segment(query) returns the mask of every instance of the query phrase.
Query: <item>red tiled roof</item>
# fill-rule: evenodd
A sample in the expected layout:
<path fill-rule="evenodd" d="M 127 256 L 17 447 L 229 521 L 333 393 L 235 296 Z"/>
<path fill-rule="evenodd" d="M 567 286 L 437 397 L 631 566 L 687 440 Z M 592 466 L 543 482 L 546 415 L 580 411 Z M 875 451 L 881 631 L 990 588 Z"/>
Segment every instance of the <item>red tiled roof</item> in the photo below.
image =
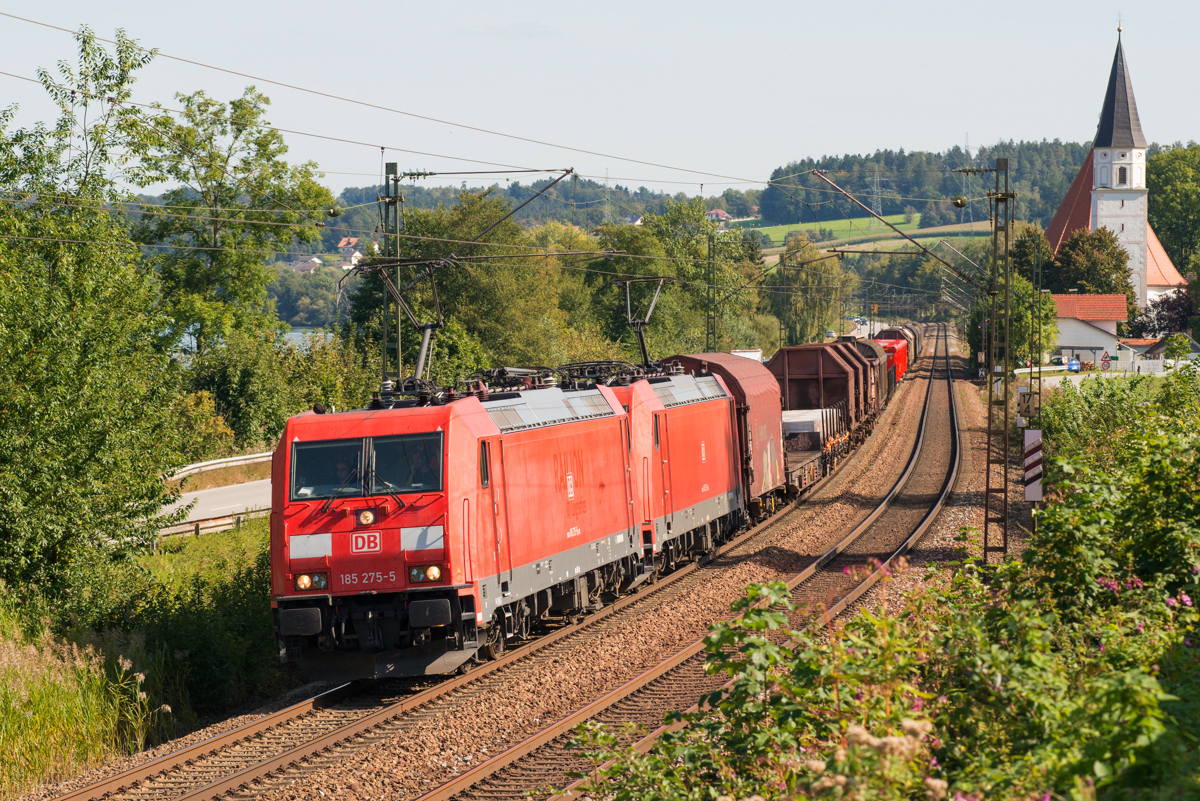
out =
<path fill-rule="evenodd" d="M 1147 223 L 1147 244 L 1148 248 L 1147 271 L 1147 287 L 1153 287 L 1186 285 L 1186 281 L 1176 269 L 1152 228 Z"/>
<path fill-rule="evenodd" d="M 351 247 L 355 247 L 360 239 L 356 238 L 351 238 L 345 237 L 341 239 L 338 245 L 339 248 Z"/>
<path fill-rule="evenodd" d="M 1081 229 L 1087 231 L 1091 229 L 1091 192 L 1093 181 L 1093 161 L 1090 151 L 1046 231 L 1046 237 L 1053 252 L 1057 255 L 1059 248 L 1072 234 Z"/>
<path fill-rule="evenodd" d="M 1080 294 L 1070 293 L 1052 295 L 1057 307 L 1057 318 L 1073 318 L 1085 321 L 1125 321 L 1128 316 L 1125 294 Z"/>
<path fill-rule="evenodd" d="M 1161 340 L 1154 338 L 1121 338 L 1120 342 L 1128 346 L 1135 347 L 1148 347 L 1156 344 Z"/>

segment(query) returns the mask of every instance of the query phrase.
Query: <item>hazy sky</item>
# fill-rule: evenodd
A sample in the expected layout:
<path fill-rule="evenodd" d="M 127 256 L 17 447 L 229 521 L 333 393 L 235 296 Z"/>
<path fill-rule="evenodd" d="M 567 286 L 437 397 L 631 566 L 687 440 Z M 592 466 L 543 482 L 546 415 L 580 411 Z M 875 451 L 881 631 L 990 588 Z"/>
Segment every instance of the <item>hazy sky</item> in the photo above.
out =
<path fill-rule="evenodd" d="M 316 160 L 333 190 L 373 183 L 380 170 L 380 145 L 528 167 L 569 167 L 633 187 L 715 193 L 734 180 L 765 181 L 772 168 L 802 157 L 893 148 L 940 150 L 969 138 L 972 145 L 1007 139 L 1091 139 L 1115 48 L 1118 13 L 1123 13 L 1124 40 L 1144 132 L 1152 142 L 1200 139 L 1200 3 L 1145 1 L 1126 9 L 1113 2 L 820 2 L 475 2 L 260 2 L 215 0 L 199 3 L 61 0 L 48 4 L 0 0 L 0 10 L 71 29 L 83 24 L 109 39 L 116 28 L 167 54 L 405 111 L 605 154 L 591 155 L 484 134 L 258 83 L 273 102 L 268 120 L 279 127 L 368 143 L 359 145 L 288 134 L 289 160 Z M 172 94 L 202 89 L 221 100 L 238 96 L 250 80 L 160 57 L 142 72 L 133 99 L 172 106 Z M 32 77 L 37 67 L 75 58 L 70 35 L 0 16 L 0 70 Z M 0 75 L 0 106 L 20 104 L 19 124 L 52 119 L 55 113 L 39 87 Z M 407 169 L 454 170 L 485 169 L 467 162 L 391 151 L 386 157 Z M 715 177 L 623 161 L 620 157 L 725 176 Z"/>

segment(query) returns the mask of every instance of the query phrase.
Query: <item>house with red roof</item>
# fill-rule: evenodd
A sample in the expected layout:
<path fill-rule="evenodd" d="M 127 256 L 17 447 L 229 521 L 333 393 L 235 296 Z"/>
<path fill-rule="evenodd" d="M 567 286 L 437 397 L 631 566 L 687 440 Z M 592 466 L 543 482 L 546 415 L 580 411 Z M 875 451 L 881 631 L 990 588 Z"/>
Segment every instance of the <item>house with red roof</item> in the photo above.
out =
<path fill-rule="evenodd" d="M 1117 324 L 1127 320 L 1127 300 L 1125 294 L 1087 294 L 1067 293 L 1050 295 L 1057 307 L 1056 318 L 1058 333 L 1056 352 L 1063 356 L 1075 356 L 1081 360 L 1099 363 L 1106 352 L 1112 360 L 1131 360 L 1134 356 L 1134 349 L 1124 344 L 1117 334 Z"/>
<path fill-rule="evenodd" d="M 725 211 L 719 208 L 707 211 L 705 215 L 707 219 L 719 222 L 728 222 L 734 219 Z"/>
<path fill-rule="evenodd" d="M 1077 174 L 1045 234 L 1055 255 L 1072 234 L 1081 230 L 1090 231 L 1105 227 L 1112 231 L 1129 255 L 1132 282 L 1139 307 L 1144 308 L 1150 300 L 1186 286 L 1186 282 L 1169 258 L 1148 221 L 1148 201 L 1146 183 L 1146 140 L 1141 128 L 1127 64 L 1119 34 L 1116 52 L 1092 150 Z"/>

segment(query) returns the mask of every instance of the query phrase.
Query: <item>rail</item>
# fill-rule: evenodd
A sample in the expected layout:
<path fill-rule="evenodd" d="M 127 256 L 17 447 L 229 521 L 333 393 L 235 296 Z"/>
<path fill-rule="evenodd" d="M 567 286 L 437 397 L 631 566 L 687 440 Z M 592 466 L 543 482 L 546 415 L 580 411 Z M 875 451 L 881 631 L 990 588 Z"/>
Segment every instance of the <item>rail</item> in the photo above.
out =
<path fill-rule="evenodd" d="M 612 691 L 510 748 L 419 797 L 418 801 L 448 801 L 549 745 L 575 727 L 673 673 L 704 653 L 706 643 L 701 639 L 684 648 Z M 827 625 L 879 581 L 893 562 L 906 553 L 918 542 L 941 510 L 957 479 L 961 458 L 960 436 L 952 373 L 950 369 L 948 335 L 944 326 L 940 326 L 940 338 L 944 343 L 949 399 L 951 442 L 951 466 L 938 497 L 916 528 L 875 571 L 805 628 L 808 633 Z M 840 555 L 883 515 L 906 486 L 920 458 L 925 440 L 936 372 L 937 348 L 935 344 L 925 402 L 917 438 L 905 469 L 886 496 L 866 518 L 830 549 L 787 582 L 790 591 L 808 580 Z M 659 727 L 633 745 L 644 754 L 663 733 L 683 727 L 683 721 Z M 571 798 L 589 779 L 585 777 L 565 787 L 560 798 Z M 693 705 L 686 712 L 696 712 L 700 706 Z M 731 682 L 719 688 L 725 690 Z"/>
<path fill-rule="evenodd" d="M 174 790 L 170 795 L 176 801 L 194 801 L 217 798 L 354 739 L 447 696 L 468 685 L 529 658 L 563 640 L 601 624 L 631 606 L 655 597 L 719 558 L 777 525 L 778 513 L 717 548 L 707 556 L 577 622 L 557 630 L 478 667 L 466 674 L 452 677 L 431 687 L 323 731 L 316 737 L 308 736 L 298 744 L 277 749 L 200 786 Z M 355 682 L 243 725 L 61 797 L 65 801 L 90 801 L 128 790 L 235 746 L 264 741 L 286 739 L 286 729 L 340 699 L 358 693 L 370 682 Z M 594 712 L 652 682 L 663 673 L 688 661 L 703 649 L 692 646 L 584 708 Z M 808 576 L 833 559 L 882 513 L 880 509 L 844 538 L 800 575 Z M 535 735 L 539 742 L 561 734 L 578 723 L 579 712 Z M 237 521 L 257 514 L 247 514 L 194 522 L 178 527 L 187 530 L 218 530 L 195 524 L 236 525 Z M 922 424 L 916 451 L 923 436 L 931 389 L 927 389 Z M 889 505 L 898 492 L 895 486 L 885 499 Z M 911 475 L 913 456 L 902 480 Z M 811 488 L 825 486 L 822 481 Z"/>
<path fill-rule="evenodd" d="M 174 801 L 196 801 L 216 798 L 276 771 L 302 761 L 426 705 L 486 676 L 504 669 L 545 649 L 562 640 L 597 625 L 630 606 L 658 595 L 732 549 L 757 536 L 777 523 L 777 514 L 740 534 L 700 559 L 585 618 L 509 652 L 462 675 L 456 676 L 402 700 L 366 714 L 353 721 L 231 773 L 216 781 L 180 794 L 173 794 Z M 287 725 L 340 698 L 353 693 L 370 682 L 353 682 L 321 696 L 309 699 L 196 744 L 59 797 L 58 801 L 96 801 L 186 765 L 197 759 L 250 740 Z"/>

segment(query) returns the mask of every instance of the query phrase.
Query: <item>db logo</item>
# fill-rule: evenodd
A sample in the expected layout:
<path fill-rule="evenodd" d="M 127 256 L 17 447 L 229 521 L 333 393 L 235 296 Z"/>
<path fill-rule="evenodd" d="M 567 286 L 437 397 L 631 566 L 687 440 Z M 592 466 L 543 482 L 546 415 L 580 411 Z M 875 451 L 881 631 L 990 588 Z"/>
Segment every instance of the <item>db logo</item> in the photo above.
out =
<path fill-rule="evenodd" d="M 574 479 L 572 473 L 567 473 L 566 476 L 567 496 L 569 500 L 573 500 L 575 495 L 574 490 Z"/>
<path fill-rule="evenodd" d="M 372 533 L 353 533 L 351 536 L 351 549 L 352 553 L 375 553 L 381 551 L 381 535 L 377 532 Z"/>

